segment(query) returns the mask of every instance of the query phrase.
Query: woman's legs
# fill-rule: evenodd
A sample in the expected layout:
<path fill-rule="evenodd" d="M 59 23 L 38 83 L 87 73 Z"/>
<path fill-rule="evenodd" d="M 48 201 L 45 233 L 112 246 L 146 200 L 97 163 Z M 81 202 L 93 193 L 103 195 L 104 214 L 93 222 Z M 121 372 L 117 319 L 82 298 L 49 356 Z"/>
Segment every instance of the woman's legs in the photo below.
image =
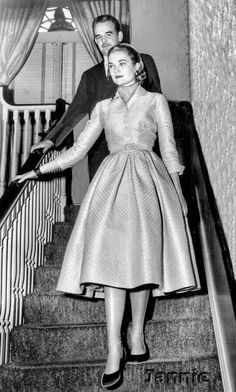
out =
<path fill-rule="evenodd" d="M 131 308 L 132 314 L 132 319 L 131 342 L 131 354 L 136 355 L 145 353 L 144 335 L 143 337 L 144 327 L 144 321 L 148 302 L 150 290 L 142 290 L 138 291 L 130 291 Z"/>
<path fill-rule="evenodd" d="M 105 299 L 105 305 L 107 328 L 108 350 L 107 365 L 106 363 L 105 374 L 109 374 L 119 370 L 120 360 L 122 356 L 123 350 L 121 342 L 121 327 L 124 313 L 126 294 L 126 290 L 106 286 L 104 287 Z"/>

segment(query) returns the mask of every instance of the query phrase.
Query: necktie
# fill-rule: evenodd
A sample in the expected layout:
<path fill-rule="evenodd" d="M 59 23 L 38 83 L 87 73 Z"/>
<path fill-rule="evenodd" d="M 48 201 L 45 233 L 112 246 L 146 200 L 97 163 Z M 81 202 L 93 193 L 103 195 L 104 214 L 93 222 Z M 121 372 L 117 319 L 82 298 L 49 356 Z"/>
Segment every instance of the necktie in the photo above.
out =
<path fill-rule="evenodd" d="M 106 56 L 104 56 L 104 65 L 106 76 L 108 76 L 108 57 Z"/>

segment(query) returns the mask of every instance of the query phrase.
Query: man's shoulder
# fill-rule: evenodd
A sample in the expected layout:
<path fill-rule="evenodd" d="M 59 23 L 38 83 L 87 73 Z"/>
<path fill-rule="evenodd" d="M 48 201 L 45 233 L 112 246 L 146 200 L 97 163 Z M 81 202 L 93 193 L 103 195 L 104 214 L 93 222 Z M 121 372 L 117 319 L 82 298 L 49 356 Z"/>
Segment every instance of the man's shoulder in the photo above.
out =
<path fill-rule="evenodd" d="M 103 71 L 103 63 L 101 62 L 88 69 L 84 72 L 84 74 L 87 78 L 88 77 L 95 74 L 99 73 Z"/>

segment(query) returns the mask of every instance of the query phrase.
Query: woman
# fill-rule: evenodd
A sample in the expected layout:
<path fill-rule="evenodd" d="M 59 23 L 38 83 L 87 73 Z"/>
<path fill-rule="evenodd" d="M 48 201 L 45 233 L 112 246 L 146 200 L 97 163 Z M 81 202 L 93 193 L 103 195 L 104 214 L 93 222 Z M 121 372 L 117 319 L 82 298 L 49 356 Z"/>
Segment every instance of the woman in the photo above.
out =
<path fill-rule="evenodd" d="M 133 47 L 127 44 L 119 44 L 110 49 L 108 58 L 110 75 L 118 87 L 115 97 L 97 103 L 88 122 L 73 147 L 39 169 L 17 177 L 21 181 L 34 178 L 50 171 L 68 168 L 83 158 L 104 128 L 110 153 L 103 161 L 89 187 L 80 209 L 76 223 L 67 247 L 57 287 L 59 291 L 105 298 L 108 345 L 108 355 L 105 371 L 102 377 L 102 385 L 107 388 L 114 388 L 119 385 L 122 379 L 122 366 L 123 350 L 120 335 L 125 304 L 126 292 L 130 294 L 132 316 L 131 345 L 128 360 L 135 362 L 147 360 L 150 354 L 143 335 L 145 314 L 150 291 L 156 296 L 172 292 L 182 292 L 199 288 L 199 280 L 190 238 L 186 226 L 187 207 L 181 189 L 179 177 L 183 170 L 179 162 L 173 135 L 173 127 L 167 102 L 162 94 L 146 92 L 140 84 L 145 77 L 141 57 Z M 162 161 L 152 150 L 157 135 Z"/>

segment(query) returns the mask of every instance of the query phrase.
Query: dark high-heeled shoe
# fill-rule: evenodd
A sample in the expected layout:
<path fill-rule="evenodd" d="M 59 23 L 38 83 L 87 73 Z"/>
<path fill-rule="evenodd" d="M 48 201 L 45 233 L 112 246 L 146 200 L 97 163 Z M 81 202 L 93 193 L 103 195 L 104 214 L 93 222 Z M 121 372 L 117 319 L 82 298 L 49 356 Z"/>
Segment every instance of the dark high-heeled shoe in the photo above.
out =
<path fill-rule="evenodd" d="M 128 352 L 126 361 L 129 362 L 138 363 L 147 361 L 149 359 L 150 355 L 149 349 L 145 341 L 145 352 L 141 354 L 131 354 L 130 350 L 129 352 Z"/>
<path fill-rule="evenodd" d="M 102 377 L 101 378 L 101 386 L 109 390 L 112 390 L 117 388 L 122 384 L 123 380 L 123 372 L 125 365 L 126 357 L 126 353 L 124 349 L 123 350 L 123 354 L 121 360 L 120 358 L 120 362 L 119 369 L 118 370 L 114 372 L 109 374 L 103 373 Z"/>

